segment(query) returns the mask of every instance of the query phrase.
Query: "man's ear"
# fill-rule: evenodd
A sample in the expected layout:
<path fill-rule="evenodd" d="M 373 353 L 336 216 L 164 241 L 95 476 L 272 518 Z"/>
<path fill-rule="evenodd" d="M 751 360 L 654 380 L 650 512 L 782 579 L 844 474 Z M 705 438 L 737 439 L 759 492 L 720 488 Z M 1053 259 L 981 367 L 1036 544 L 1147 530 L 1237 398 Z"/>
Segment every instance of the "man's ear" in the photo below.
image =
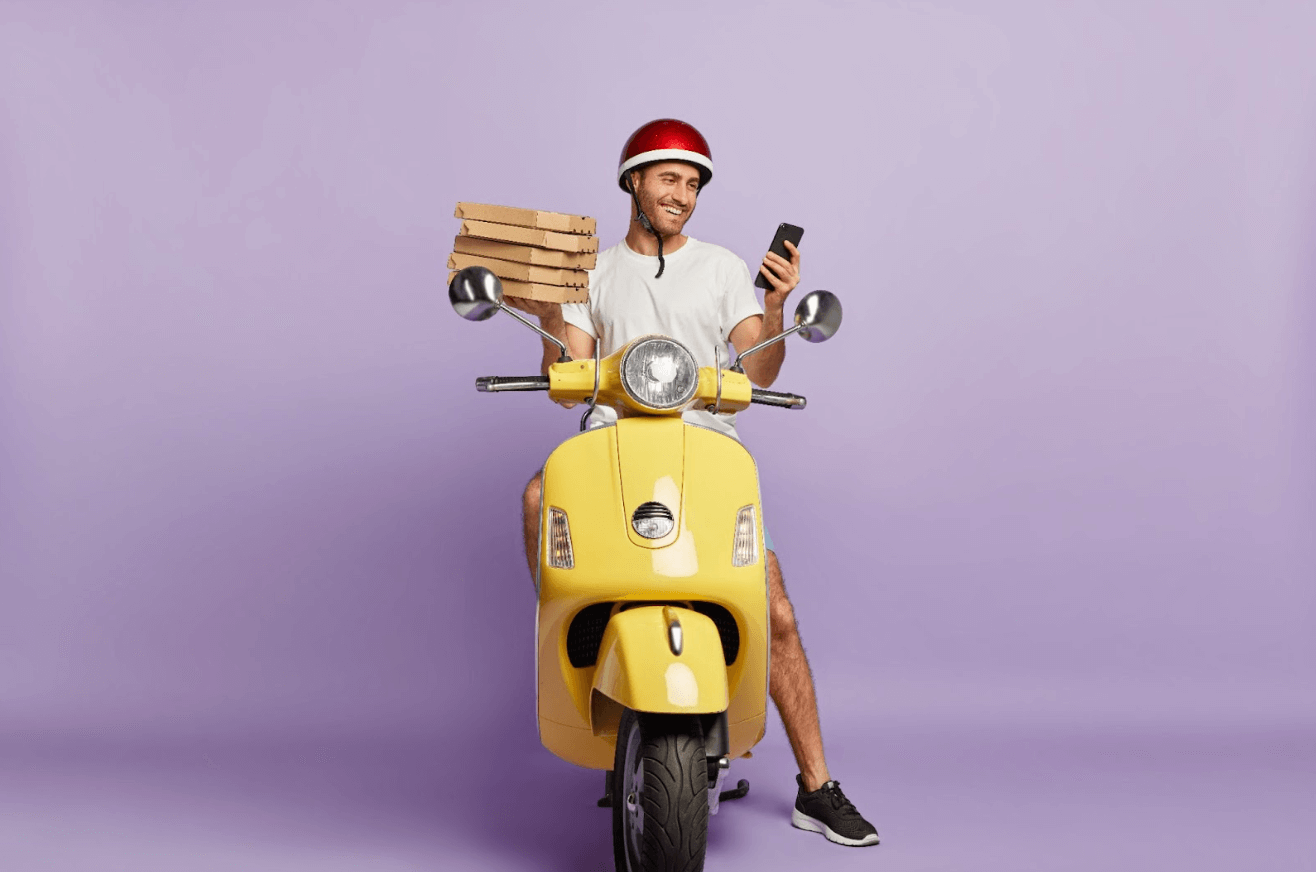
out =
<path fill-rule="evenodd" d="M 626 179 L 627 181 L 627 188 L 628 192 L 635 193 L 641 178 L 641 171 L 638 169 L 633 169 L 628 172 Z"/>

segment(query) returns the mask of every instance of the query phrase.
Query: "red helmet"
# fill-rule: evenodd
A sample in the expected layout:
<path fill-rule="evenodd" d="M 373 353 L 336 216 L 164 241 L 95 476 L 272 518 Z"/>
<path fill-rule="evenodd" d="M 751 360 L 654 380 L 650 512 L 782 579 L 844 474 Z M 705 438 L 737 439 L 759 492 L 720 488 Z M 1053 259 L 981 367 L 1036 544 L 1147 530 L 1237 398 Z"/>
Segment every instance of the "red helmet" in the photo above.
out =
<path fill-rule="evenodd" d="M 704 138 L 693 126 L 675 119 L 658 119 L 643 125 L 630 136 L 622 150 L 618 171 L 619 186 L 624 190 L 629 191 L 625 183 L 627 171 L 655 162 L 672 160 L 688 162 L 698 167 L 701 178 L 700 189 L 710 183 L 713 169 L 710 150 Z"/>

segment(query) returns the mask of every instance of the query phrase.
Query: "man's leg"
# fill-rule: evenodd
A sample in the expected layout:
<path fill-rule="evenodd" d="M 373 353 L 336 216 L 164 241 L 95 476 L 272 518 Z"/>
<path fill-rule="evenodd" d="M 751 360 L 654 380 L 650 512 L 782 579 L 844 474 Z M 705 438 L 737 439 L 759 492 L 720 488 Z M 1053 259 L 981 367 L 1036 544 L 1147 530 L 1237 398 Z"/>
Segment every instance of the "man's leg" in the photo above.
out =
<path fill-rule="evenodd" d="M 821 833 L 830 841 L 849 846 L 866 846 L 880 843 L 876 828 L 862 817 L 828 773 L 824 757 L 813 680 L 799 636 L 792 607 L 786 595 L 779 565 L 774 552 L 767 551 L 771 629 L 771 658 L 770 692 L 781 716 L 800 771 L 800 788 L 792 814 L 792 825 L 800 829 Z"/>
<path fill-rule="evenodd" d="M 542 481 L 543 471 L 539 470 L 531 479 L 526 486 L 523 497 L 523 523 L 525 552 L 532 583 L 535 583 L 538 560 L 540 519 L 542 508 Z"/>
<path fill-rule="evenodd" d="M 769 606 L 771 625 L 771 654 L 770 695 L 779 712 L 801 774 L 809 791 L 814 791 L 830 780 L 824 756 L 814 683 L 798 631 L 792 606 L 786 594 L 778 560 L 773 551 L 766 551 L 769 588 Z"/>

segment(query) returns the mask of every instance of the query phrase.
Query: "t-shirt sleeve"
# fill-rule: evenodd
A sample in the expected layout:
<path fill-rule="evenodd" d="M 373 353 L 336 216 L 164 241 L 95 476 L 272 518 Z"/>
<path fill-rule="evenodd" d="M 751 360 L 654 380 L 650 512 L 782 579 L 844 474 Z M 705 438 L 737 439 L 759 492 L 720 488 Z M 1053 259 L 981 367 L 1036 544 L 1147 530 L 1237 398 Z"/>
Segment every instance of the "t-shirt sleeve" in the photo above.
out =
<path fill-rule="evenodd" d="M 748 268 L 744 261 L 736 256 L 733 266 L 728 272 L 727 286 L 724 291 L 720 316 L 723 327 L 724 341 L 729 341 L 731 331 L 744 319 L 756 315 L 762 315 L 764 311 L 757 298 Z"/>
<path fill-rule="evenodd" d="M 561 308 L 564 322 L 577 327 L 597 341 L 598 337 L 588 303 L 562 303 Z"/>

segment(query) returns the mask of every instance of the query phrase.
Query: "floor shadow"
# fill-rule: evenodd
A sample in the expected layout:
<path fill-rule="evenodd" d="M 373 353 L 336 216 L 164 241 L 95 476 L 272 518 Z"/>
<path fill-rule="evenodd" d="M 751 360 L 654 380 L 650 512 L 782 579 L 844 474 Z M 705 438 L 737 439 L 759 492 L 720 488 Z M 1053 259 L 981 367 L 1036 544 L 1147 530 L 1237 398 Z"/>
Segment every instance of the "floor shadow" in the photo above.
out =
<path fill-rule="evenodd" d="M 512 858 L 522 868 L 560 872 L 588 872 L 613 869 L 610 810 L 596 807 L 603 788 L 603 775 L 558 760 L 538 742 L 531 700 L 490 719 L 487 727 L 451 729 L 433 740 L 416 745 L 396 744 L 386 757 L 374 756 L 358 779 L 362 795 L 376 806 L 384 802 L 395 824 L 411 832 L 443 832 L 443 842 L 457 853 L 488 854 L 493 867 L 496 855 Z"/>

